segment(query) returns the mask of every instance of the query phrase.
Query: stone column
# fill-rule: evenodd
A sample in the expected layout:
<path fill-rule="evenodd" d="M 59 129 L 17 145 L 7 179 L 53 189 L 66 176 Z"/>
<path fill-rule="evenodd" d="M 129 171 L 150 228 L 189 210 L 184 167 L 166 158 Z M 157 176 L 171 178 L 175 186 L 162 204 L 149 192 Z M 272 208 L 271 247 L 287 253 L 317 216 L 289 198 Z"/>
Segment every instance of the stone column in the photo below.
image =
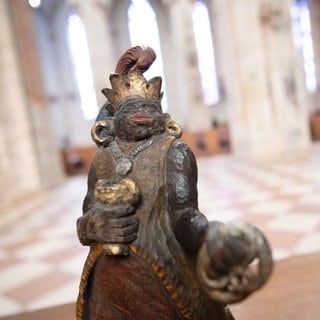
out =
<path fill-rule="evenodd" d="M 110 86 L 109 79 L 109 74 L 114 71 L 116 61 L 114 57 L 113 48 L 114 45 L 111 39 L 111 29 L 110 20 L 108 18 L 111 2 L 106 0 L 69 0 L 69 3 L 76 8 L 79 15 L 86 30 L 86 32 L 94 80 L 94 84 L 99 107 L 105 103 L 106 99 L 101 92 L 102 89 Z"/>
<path fill-rule="evenodd" d="M 236 155 L 243 157 L 251 157 L 260 159 L 279 157 L 292 153 L 300 153 L 307 150 L 310 142 L 309 135 L 307 107 L 308 103 L 303 77 L 302 63 L 293 46 L 290 13 L 291 1 L 263 0 L 248 0 L 244 6 L 243 1 L 233 0 L 211 0 L 212 7 L 216 14 L 220 16 L 216 34 L 216 50 L 220 51 L 220 70 L 225 80 L 225 102 L 228 108 L 229 124 L 231 129 L 233 150 Z"/>
<path fill-rule="evenodd" d="M 165 86 L 164 97 L 168 104 L 168 108 L 167 112 L 170 113 L 171 117 L 181 125 L 185 122 L 184 118 L 185 106 L 186 105 L 183 87 L 181 89 L 181 76 L 179 72 L 177 72 L 177 65 L 180 62 L 178 58 L 174 53 L 173 46 L 174 41 L 173 39 L 172 32 L 174 28 L 174 21 L 171 21 L 170 16 L 170 7 L 173 2 L 171 1 L 164 2 L 156 0 L 149 0 L 156 14 L 161 48 L 161 52 L 163 63 L 163 69 L 165 76 L 163 79 Z"/>
<path fill-rule="evenodd" d="M 22 75 L 24 82 L 24 90 L 26 97 L 26 103 L 28 118 L 31 127 L 34 149 L 33 151 L 37 160 L 37 168 L 40 175 L 42 186 L 51 186 L 61 182 L 63 176 L 63 172 L 61 158 L 56 142 L 54 141 L 51 124 L 48 111 L 47 98 L 44 93 L 42 74 L 40 68 L 40 60 L 38 54 L 38 50 L 35 35 L 35 28 L 33 18 L 32 10 L 27 2 L 19 1 L 10 1 L 11 14 L 15 32 L 15 39 L 17 46 L 16 48 L 21 66 Z"/>
<path fill-rule="evenodd" d="M 103 4 L 99 6 L 104 9 L 105 15 L 105 24 L 107 28 L 110 39 L 108 40 L 109 52 L 112 56 L 113 60 L 109 62 L 113 63 L 111 71 L 114 72 L 115 64 L 119 58 L 130 46 L 131 41 L 130 40 L 129 30 L 128 23 L 128 8 L 132 0 L 123 0 L 119 1 L 109 0 L 100 0 Z"/>
<path fill-rule="evenodd" d="M 25 197 L 26 195 L 39 189 L 41 185 L 41 181 L 37 166 L 37 158 L 33 142 L 32 128 L 30 124 L 30 111 L 26 106 L 26 98 L 23 78 L 21 72 L 21 68 L 17 54 L 15 34 L 13 27 L 9 5 L 9 1 L 0 1 L 0 46 L 1 48 L 0 61 L 1 70 L 0 75 L 0 94 L 1 98 L 0 119 L 0 174 L 1 178 L 0 191 L 0 201 L 2 205 L 9 201 Z"/>
<path fill-rule="evenodd" d="M 50 116 L 54 128 L 56 140 L 61 149 L 69 147 L 87 146 L 91 144 L 90 131 L 93 120 L 85 120 L 81 106 L 81 101 L 75 75 L 75 66 L 72 59 L 68 38 L 68 19 L 70 12 L 70 8 L 66 2 L 62 1 L 56 3 L 56 6 L 42 6 L 34 13 L 37 26 L 37 34 L 44 78 L 44 85 L 49 104 Z M 91 107 L 95 108 L 96 104 Z"/>
<path fill-rule="evenodd" d="M 219 99 L 213 108 L 213 116 L 216 121 L 221 124 L 226 124 L 228 119 L 227 112 L 226 99 L 226 95 L 225 82 L 228 81 L 226 73 L 224 74 L 222 65 L 225 58 L 225 52 L 219 48 L 220 42 L 224 40 L 219 38 L 222 36 L 217 32 L 221 29 L 219 27 L 221 18 L 221 14 L 214 9 L 213 1 L 205 0 L 208 10 L 210 22 L 214 50 L 215 60 L 216 74 L 217 78 Z"/>
<path fill-rule="evenodd" d="M 177 0 L 173 1 L 166 1 L 169 13 L 171 30 L 171 51 L 164 53 L 164 61 L 169 59 L 165 57 L 169 55 L 173 62 L 175 73 L 175 86 L 170 83 L 171 90 L 178 90 L 176 105 L 172 106 L 169 101 L 169 111 L 173 118 L 179 122 L 187 131 L 202 131 L 210 128 L 212 115 L 211 110 L 204 105 L 201 84 L 200 74 L 198 66 L 197 54 L 195 44 L 192 19 L 192 5 L 193 1 L 189 0 Z"/>
<path fill-rule="evenodd" d="M 317 90 L 316 92 L 313 96 L 313 109 L 318 110 L 319 112 L 320 108 L 320 1 L 318 0 L 309 0 L 310 17 L 313 42 L 313 46 L 315 63 L 316 70 Z"/>

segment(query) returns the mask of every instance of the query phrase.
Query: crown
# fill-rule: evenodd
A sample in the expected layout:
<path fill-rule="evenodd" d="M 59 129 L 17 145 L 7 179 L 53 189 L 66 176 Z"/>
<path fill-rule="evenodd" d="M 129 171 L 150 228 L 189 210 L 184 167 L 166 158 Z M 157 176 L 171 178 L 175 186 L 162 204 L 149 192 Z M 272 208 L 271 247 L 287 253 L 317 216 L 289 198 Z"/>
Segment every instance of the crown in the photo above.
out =
<path fill-rule="evenodd" d="M 162 96 L 161 90 L 162 78 L 160 77 L 155 77 L 147 81 L 140 70 L 135 69 L 131 69 L 127 74 L 123 75 L 115 73 L 112 73 L 109 78 L 111 85 L 112 89 L 106 88 L 102 89 L 102 92 L 107 98 L 113 106 L 116 111 L 122 103 L 132 98 L 140 98 L 148 100 L 155 102 L 160 103 Z"/>

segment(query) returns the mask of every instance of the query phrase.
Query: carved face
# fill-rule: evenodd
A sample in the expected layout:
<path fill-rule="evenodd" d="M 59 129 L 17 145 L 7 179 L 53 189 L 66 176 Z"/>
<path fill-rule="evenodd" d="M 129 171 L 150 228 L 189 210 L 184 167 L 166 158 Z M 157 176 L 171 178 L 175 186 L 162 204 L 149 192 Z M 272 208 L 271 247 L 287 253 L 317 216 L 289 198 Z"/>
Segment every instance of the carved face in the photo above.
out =
<path fill-rule="evenodd" d="M 136 141 L 148 138 L 153 135 L 162 134 L 165 130 L 165 117 L 159 107 L 154 103 L 145 100 L 139 99 L 133 99 L 124 103 L 116 112 L 114 116 L 115 130 L 116 136 L 124 140 L 131 141 Z"/>

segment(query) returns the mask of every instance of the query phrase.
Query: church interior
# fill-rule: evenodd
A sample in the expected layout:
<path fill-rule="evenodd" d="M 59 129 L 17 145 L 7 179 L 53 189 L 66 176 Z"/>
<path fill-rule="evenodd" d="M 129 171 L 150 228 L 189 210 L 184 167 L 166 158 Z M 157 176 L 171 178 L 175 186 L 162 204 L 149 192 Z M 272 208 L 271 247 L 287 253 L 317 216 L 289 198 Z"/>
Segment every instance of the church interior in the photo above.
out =
<path fill-rule="evenodd" d="M 89 248 L 80 245 L 76 232 L 76 220 L 82 213 L 82 203 L 87 187 L 87 176 L 96 147 L 91 138 L 90 131 L 100 109 L 106 101 L 101 89 L 110 87 L 109 76 L 114 71 L 117 60 L 130 46 L 143 45 L 152 47 L 157 55 L 156 61 L 145 74 L 146 79 L 162 76 L 162 107 L 183 129 L 182 140 L 188 144 L 197 158 L 199 207 L 209 220 L 226 222 L 239 220 L 253 224 L 263 231 L 270 243 L 276 263 L 295 257 L 300 261 L 320 261 L 320 104 L 320 2 L 316 0 L 42 0 L 1 0 L 0 5 L 1 46 L 0 63 L 1 67 L 0 150 L 1 191 L 0 196 L 0 317 L 8 319 L 14 315 L 76 302 L 82 267 Z M 300 311 L 320 315 L 319 304 L 308 307 L 306 303 Z M 275 317 L 271 319 L 316 319 L 302 312 L 300 317 Z M 320 281 L 319 268 L 309 272 Z M 300 274 L 295 274 L 295 281 L 299 281 Z M 251 319 L 241 315 L 237 319 Z M 299 272 L 304 273 L 303 263 Z M 277 291 L 272 296 L 277 300 Z"/>

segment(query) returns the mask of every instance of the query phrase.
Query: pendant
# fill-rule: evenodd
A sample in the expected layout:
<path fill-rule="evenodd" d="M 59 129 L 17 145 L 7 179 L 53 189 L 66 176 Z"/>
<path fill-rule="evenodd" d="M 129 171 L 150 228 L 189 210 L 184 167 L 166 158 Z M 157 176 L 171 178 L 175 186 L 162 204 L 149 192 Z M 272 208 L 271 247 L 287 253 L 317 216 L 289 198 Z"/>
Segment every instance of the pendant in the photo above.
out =
<path fill-rule="evenodd" d="M 132 162 L 127 158 L 122 158 L 116 166 L 116 172 L 118 175 L 125 176 L 131 171 L 132 167 Z"/>

